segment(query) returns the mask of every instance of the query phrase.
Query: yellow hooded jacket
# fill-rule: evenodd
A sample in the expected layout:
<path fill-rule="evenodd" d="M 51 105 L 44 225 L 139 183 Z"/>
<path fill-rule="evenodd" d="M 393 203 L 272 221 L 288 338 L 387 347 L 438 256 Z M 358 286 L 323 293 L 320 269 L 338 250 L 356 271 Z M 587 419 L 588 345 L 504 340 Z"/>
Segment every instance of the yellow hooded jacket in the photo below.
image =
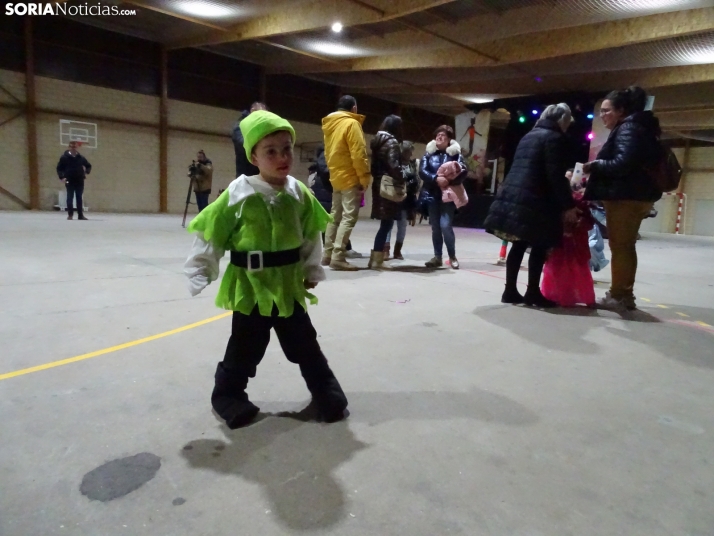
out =
<path fill-rule="evenodd" d="M 330 181 L 335 191 L 340 191 L 350 189 L 361 185 L 365 190 L 369 187 L 371 180 L 371 175 L 362 126 L 365 116 L 344 111 L 339 111 L 330 114 L 322 119 L 322 128 L 324 135 L 326 161 L 330 171 Z"/>

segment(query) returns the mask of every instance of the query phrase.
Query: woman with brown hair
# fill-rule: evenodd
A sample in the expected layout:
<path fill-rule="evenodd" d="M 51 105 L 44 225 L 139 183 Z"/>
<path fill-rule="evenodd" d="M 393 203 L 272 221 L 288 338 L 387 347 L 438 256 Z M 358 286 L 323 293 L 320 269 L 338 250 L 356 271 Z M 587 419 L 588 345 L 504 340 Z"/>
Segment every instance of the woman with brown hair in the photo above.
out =
<path fill-rule="evenodd" d="M 423 186 L 422 200 L 426 199 L 428 206 L 429 221 L 432 228 L 432 238 L 434 249 L 434 257 L 425 264 L 430 268 L 437 268 L 443 266 L 443 246 L 445 241 L 452 269 L 459 269 L 459 264 L 455 252 L 455 235 L 453 229 L 453 221 L 456 209 L 455 202 L 443 202 L 441 189 L 450 185 L 458 185 L 462 184 L 467 172 L 467 168 L 461 153 L 461 147 L 454 139 L 454 129 L 447 125 L 441 125 L 434 133 L 435 138 L 427 146 L 425 156 L 420 160 L 419 177 L 424 181 Z M 450 183 L 443 176 L 439 176 L 439 170 L 444 163 L 455 162 L 461 170 Z"/>

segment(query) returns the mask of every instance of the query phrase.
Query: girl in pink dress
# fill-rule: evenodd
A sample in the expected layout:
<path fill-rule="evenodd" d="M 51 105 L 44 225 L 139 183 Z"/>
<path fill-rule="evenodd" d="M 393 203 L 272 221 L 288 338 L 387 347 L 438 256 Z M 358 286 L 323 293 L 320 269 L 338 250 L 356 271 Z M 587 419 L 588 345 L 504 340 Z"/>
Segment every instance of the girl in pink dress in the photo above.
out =
<path fill-rule="evenodd" d="M 546 298 L 556 302 L 560 307 L 574 307 L 578 304 L 583 304 L 587 306 L 594 306 L 595 300 L 594 285 L 589 265 L 591 254 L 589 246 L 588 233 L 594 224 L 587 202 L 582 200 L 583 192 L 583 184 L 573 184 L 573 197 L 582 214 L 574 228 L 566 230 L 561 244 L 552 250 L 544 266 L 541 292 Z M 566 175 L 570 178 L 572 174 L 570 170 Z"/>

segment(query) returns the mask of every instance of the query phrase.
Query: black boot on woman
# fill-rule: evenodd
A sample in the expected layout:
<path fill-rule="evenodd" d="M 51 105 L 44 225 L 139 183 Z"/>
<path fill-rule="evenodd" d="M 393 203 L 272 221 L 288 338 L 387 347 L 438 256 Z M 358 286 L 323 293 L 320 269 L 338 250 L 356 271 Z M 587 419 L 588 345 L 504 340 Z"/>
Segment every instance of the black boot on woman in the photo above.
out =
<path fill-rule="evenodd" d="M 529 258 L 528 285 L 526 292 L 524 296 L 524 301 L 526 305 L 541 308 L 552 308 L 557 307 L 557 303 L 544 297 L 540 290 L 540 281 L 547 254 L 547 250 L 542 247 L 532 247 Z"/>
<path fill-rule="evenodd" d="M 502 295 L 501 302 L 509 304 L 519 304 L 524 303 L 524 298 L 518 291 L 515 285 L 506 284 L 504 292 Z"/>
<path fill-rule="evenodd" d="M 523 298 L 526 305 L 534 307 L 543 308 L 554 308 L 558 306 L 557 303 L 544 297 L 541 292 L 537 286 L 534 290 L 529 286 Z"/>

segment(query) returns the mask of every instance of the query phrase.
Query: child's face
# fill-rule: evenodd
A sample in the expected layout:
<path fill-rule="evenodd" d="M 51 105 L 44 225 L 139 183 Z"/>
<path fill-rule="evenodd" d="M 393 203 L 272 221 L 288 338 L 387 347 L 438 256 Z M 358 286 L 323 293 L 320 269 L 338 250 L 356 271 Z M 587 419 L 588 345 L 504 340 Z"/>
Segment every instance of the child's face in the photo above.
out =
<path fill-rule="evenodd" d="M 292 166 L 293 160 L 293 143 L 291 134 L 286 131 L 280 131 L 260 140 L 253 150 L 251 157 L 251 161 L 260 171 L 262 177 L 269 183 L 284 184 L 286 181 Z"/>

